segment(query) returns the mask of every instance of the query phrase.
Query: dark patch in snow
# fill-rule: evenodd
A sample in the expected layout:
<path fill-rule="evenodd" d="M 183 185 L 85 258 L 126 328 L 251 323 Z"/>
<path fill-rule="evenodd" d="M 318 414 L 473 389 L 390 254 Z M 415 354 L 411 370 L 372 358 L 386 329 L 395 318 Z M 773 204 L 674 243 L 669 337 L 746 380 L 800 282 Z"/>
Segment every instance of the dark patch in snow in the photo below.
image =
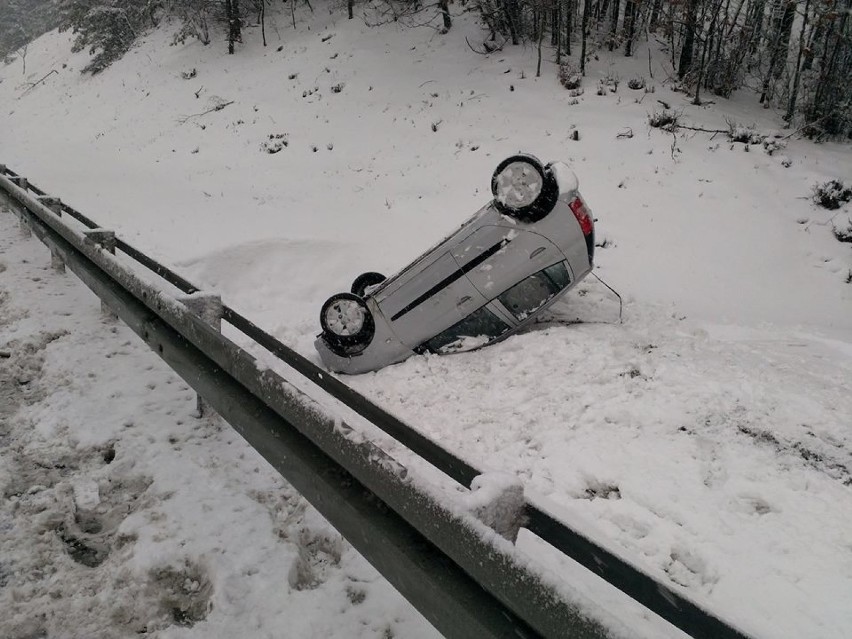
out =
<path fill-rule="evenodd" d="M 84 566 L 94 568 L 102 564 L 106 559 L 109 553 L 109 547 L 95 540 L 82 538 L 78 536 L 62 527 L 58 531 L 59 537 L 65 545 L 69 556 L 76 562 Z"/>
<path fill-rule="evenodd" d="M 178 568 L 170 566 L 152 571 L 149 591 L 159 597 L 161 614 L 173 624 L 189 627 L 205 619 L 212 609 L 211 599 L 213 588 L 205 570 L 197 564 L 185 559 L 184 565 Z"/>
<path fill-rule="evenodd" d="M 620 488 L 616 485 L 599 482 L 592 482 L 585 490 L 583 496 L 580 498 L 591 500 L 599 499 L 616 500 L 621 500 Z"/>
<path fill-rule="evenodd" d="M 303 527 L 299 532 L 296 542 L 298 549 L 298 557 L 292 567 L 288 576 L 289 585 L 296 590 L 311 590 L 315 589 L 325 582 L 329 569 L 339 564 L 343 545 L 342 539 L 336 532 L 326 529 L 315 529 L 311 527 Z"/>
<path fill-rule="evenodd" d="M 738 424 L 737 428 L 739 432 L 762 444 L 771 446 L 780 454 L 790 454 L 798 457 L 805 461 L 807 465 L 840 481 L 847 486 L 852 486 L 852 471 L 849 463 L 841 462 L 826 452 L 820 452 L 802 442 L 784 442 L 768 431 L 752 427 L 745 424 Z M 852 457 L 848 452 L 844 451 L 848 456 Z"/>
<path fill-rule="evenodd" d="M 354 605 L 358 605 L 364 602 L 368 593 L 365 589 L 357 587 L 351 585 L 347 585 L 345 590 L 348 600 Z"/>

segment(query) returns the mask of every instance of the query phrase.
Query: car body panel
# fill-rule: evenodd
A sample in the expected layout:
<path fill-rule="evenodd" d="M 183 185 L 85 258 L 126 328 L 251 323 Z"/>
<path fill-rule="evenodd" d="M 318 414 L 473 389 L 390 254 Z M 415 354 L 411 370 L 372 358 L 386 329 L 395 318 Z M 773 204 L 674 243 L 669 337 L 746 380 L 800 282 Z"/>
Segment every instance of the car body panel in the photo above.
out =
<path fill-rule="evenodd" d="M 343 353 L 335 351 L 321 334 L 314 343 L 323 362 L 331 371 L 358 374 L 404 360 L 416 351 L 456 352 L 480 347 L 507 337 L 531 321 L 590 272 L 593 266 L 593 240 L 584 235 L 569 203 L 579 196 L 576 176 L 566 167 L 554 162 L 554 170 L 560 189 L 559 199 L 549 213 L 537 222 L 525 223 L 498 211 L 493 201 L 480 209 L 466 222 L 395 275 L 369 290 L 364 299 L 377 327 L 373 339 L 362 351 Z M 519 296 L 540 295 L 541 299 L 521 300 L 529 309 L 521 312 L 506 305 Z M 557 264 L 564 265 L 564 276 L 552 277 L 543 273 L 545 269 L 554 268 L 550 273 L 562 273 Z M 510 294 L 509 290 L 526 281 L 527 285 Z M 454 331 L 461 331 L 459 339 L 453 340 Z M 482 333 L 477 335 L 464 335 L 465 331 Z"/>
<path fill-rule="evenodd" d="M 457 262 L 464 268 L 465 264 L 470 264 L 481 255 L 496 246 L 501 247 L 472 269 L 467 270 L 466 274 L 478 291 L 490 300 L 524 278 L 554 263 L 564 259 L 564 255 L 550 240 L 539 234 L 512 226 L 486 225 L 475 231 L 459 243 L 452 251 Z"/>
<path fill-rule="evenodd" d="M 400 340 L 412 349 L 435 335 L 435 327 L 445 327 L 453 325 L 487 302 L 486 298 L 476 289 L 471 281 L 461 272 L 451 253 L 445 253 L 436 260 L 409 278 L 405 287 L 377 302 Z"/>

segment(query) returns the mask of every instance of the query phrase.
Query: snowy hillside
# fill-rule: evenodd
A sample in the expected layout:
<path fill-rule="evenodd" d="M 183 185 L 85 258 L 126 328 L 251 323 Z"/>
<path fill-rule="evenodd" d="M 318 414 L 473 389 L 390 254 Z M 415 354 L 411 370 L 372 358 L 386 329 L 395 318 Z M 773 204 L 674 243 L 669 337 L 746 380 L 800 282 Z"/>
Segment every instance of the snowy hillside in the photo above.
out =
<path fill-rule="evenodd" d="M 598 51 L 578 98 L 559 86 L 552 62 L 535 78 L 535 51 L 520 46 L 478 56 L 466 45 L 484 37 L 471 15 L 460 18 L 448 34 L 391 25 L 375 28 L 319 6 L 267 28 L 269 48 L 250 36 L 237 56 L 195 43 L 169 47 L 173 28 L 161 28 L 100 76 L 80 76 L 88 54 L 70 54 L 70 35 L 50 33 L 29 46 L 26 78 L 17 63 L 0 68 L 0 161 L 204 286 L 311 359 L 321 303 L 363 271 L 394 272 L 488 201 L 490 173 L 502 158 L 520 149 L 571 164 L 598 223 L 597 274 L 625 298 L 622 324 L 616 297 L 591 277 L 530 330 L 482 351 L 445 357 L 425 356 L 345 381 L 480 467 L 517 473 L 531 493 L 570 522 L 758 637 L 841 637 L 852 624 L 852 326 L 852 252 L 830 233 L 852 210 L 824 211 L 809 200 L 813 183 L 852 176 L 850 147 L 791 139 L 775 154 L 707 133 L 650 129 L 646 118 L 665 102 L 682 111 L 683 122 L 709 129 L 726 128 L 726 118 L 769 134 L 781 121 L 747 94 L 698 108 L 667 87 L 667 57 L 644 47 L 632 58 Z M 3 384 L 26 368 L 32 394 L 8 396 L 10 410 L 0 411 L 4 508 L 0 509 L 0 608 L 16 611 L 0 621 L 0 636 L 123 637 L 144 627 L 160 637 L 415 637 L 435 635 L 428 625 L 224 424 L 193 421 L 191 392 L 122 327 L 100 328 L 96 305 L 73 278 L 57 279 L 42 268 L 48 259 L 35 240 L 18 240 L 11 215 L 0 214 L 0 346 L 14 355 L 0 360 Z M 63 517 L 74 510 L 101 509 L 108 554 L 95 568 L 69 560 Z M 616 614 L 643 637 L 681 636 L 599 586 L 583 583 L 593 598 L 613 598 Z M 599 78 L 620 77 L 618 91 L 596 95 Z M 654 93 L 628 89 L 629 77 L 645 76 Z M 45 459 L 64 459 L 67 472 L 37 470 Z M 536 539 L 521 538 L 520 546 L 542 559 Z M 575 581 L 576 568 L 562 566 L 556 572 Z M 97 462 L 107 449 L 116 461 Z M 139 605 L 121 608 L 121 596 Z"/>

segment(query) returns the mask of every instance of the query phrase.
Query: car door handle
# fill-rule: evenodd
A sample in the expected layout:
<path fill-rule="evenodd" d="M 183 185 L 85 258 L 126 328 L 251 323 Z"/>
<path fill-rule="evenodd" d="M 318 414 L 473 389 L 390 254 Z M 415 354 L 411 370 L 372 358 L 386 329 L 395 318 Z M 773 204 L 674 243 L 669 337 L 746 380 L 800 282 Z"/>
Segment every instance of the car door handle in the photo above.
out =
<path fill-rule="evenodd" d="M 530 259 L 534 259 L 535 257 L 539 255 L 546 250 L 546 246 L 542 246 L 534 250 L 530 255 Z"/>
<path fill-rule="evenodd" d="M 460 299 L 459 298 L 458 304 L 459 306 L 464 304 L 468 302 L 472 299 L 471 296 L 465 296 Z"/>

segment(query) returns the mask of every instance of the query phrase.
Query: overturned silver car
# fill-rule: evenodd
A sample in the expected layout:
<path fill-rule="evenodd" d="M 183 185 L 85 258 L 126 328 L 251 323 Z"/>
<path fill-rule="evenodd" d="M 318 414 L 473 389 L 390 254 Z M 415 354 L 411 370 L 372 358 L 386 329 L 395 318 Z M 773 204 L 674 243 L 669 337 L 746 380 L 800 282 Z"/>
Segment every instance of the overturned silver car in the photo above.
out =
<path fill-rule="evenodd" d="M 320 312 L 321 333 L 314 343 L 324 364 L 332 371 L 353 374 L 375 370 L 421 352 L 448 353 L 471 350 L 505 338 L 525 325 L 588 274 L 593 269 L 594 221 L 578 190 L 578 182 L 572 171 L 560 161 L 544 165 L 533 155 L 519 154 L 502 161 L 494 171 L 491 186 L 494 199 L 472 216 L 461 227 L 391 278 L 368 272 L 356 278 L 349 293 L 338 293 L 327 300 Z"/>

